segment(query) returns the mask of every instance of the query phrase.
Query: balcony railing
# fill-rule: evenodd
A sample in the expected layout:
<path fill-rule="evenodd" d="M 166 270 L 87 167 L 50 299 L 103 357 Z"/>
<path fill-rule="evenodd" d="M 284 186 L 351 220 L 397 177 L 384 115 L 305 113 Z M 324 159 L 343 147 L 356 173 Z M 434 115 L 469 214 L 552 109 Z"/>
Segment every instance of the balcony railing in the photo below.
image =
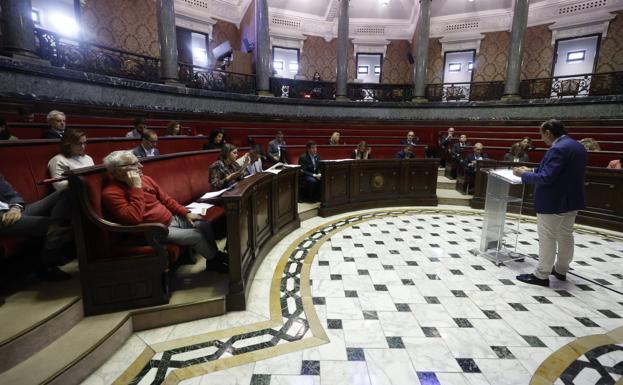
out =
<path fill-rule="evenodd" d="M 40 57 L 57 67 L 150 82 L 160 82 L 160 62 L 158 58 L 151 57 L 64 37 L 52 31 L 35 28 L 36 46 Z M 623 94 L 623 72 L 609 72 L 521 80 L 519 93 L 523 99 L 569 98 Z M 254 75 L 241 74 L 194 66 L 187 63 L 179 63 L 179 80 L 190 88 L 246 94 L 253 94 L 256 90 L 256 80 Z M 484 82 L 428 84 L 425 90 L 425 97 L 432 102 L 493 101 L 502 98 L 505 84 L 500 81 Z M 332 82 L 270 78 L 271 93 L 276 97 L 306 99 L 335 99 L 336 84 Z M 347 95 L 351 100 L 366 102 L 395 102 L 410 101 L 413 96 L 413 84 L 348 83 L 347 88 Z"/>
<path fill-rule="evenodd" d="M 39 54 L 42 59 L 50 61 L 51 65 L 63 68 L 145 81 L 154 82 L 159 81 L 159 59 L 128 52 L 91 43 L 69 39 L 53 32 L 37 28 L 35 30 L 36 44 Z"/>
<path fill-rule="evenodd" d="M 207 90 L 247 94 L 254 94 L 256 89 L 255 84 L 255 75 L 242 74 L 195 66 L 185 63 L 179 63 L 179 80 L 184 83 L 187 87 Z"/>

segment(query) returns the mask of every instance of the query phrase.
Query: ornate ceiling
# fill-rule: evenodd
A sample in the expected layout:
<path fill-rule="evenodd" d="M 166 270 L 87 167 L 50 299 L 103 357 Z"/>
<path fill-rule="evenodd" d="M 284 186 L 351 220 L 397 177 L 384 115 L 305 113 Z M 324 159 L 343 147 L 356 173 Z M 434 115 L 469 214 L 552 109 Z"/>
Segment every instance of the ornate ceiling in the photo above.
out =
<path fill-rule="evenodd" d="M 485 32 L 510 30 L 514 0 L 431 0 L 431 36 L 454 41 L 461 40 L 466 36 L 471 38 Z M 357 42 L 381 44 L 389 40 L 411 40 L 416 26 L 419 10 L 419 0 L 391 0 L 388 6 L 381 6 L 380 0 L 350 0 L 350 36 Z M 302 40 L 307 36 L 320 36 L 330 40 L 337 36 L 337 10 L 339 0 L 268 0 L 270 20 L 270 33 L 272 38 Z M 530 0 L 529 25 L 551 24 L 551 29 L 583 28 L 588 25 L 597 25 L 601 26 L 613 17 L 611 12 L 623 9 L 623 0 Z M 212 25 L 217 18 L 239 25 L 247 10 L 253 0 L 176 0 L 176 11 L 179 17 L 198 26 L 203 24 Z"/>

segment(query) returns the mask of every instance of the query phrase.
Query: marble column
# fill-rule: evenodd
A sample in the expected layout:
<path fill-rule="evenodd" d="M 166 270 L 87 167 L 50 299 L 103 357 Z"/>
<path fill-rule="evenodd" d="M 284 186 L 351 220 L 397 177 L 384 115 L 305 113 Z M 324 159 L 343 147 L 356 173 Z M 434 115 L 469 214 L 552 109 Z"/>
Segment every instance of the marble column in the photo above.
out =
<path fill-rule="evenodd" d="M 268 4 L 267 0 L 256 0 L 255 5 L 255 20 L 256 42 L 256 93 L 261 96 L 272 96 L 270 89 L 271 61 L 271 56 L 269 28 L 269 23 Z"/>
<path fill-rule="evenodd" d="M 519 92 L 521 68 L 523 54 L 525 33 L 527 28 L 527 24 L 529 7 L 529 0 L 515 0 L 512 25 L 511 40 L 509 51 L 504 93 L 502 100 L 514 100 L 521 99 Z"/>
<path fill-rule="evenodd" d="M 34 24 L 32 18 L 32 13 L 31 0 L 0 0 L 3 15 L 2 30 L 4 50 L 12 56 L 28 58 L 38 58 L 35 47 Z"/>
<path fill-rule="evenodd" d="M 175 20 L 174 0 L 157 0 L 157 11 L 158 31 L 160 46 L 160 59 L 161 81 L 168 83 L 175 83 L 179 81 L 178 64 L 178 55 Z"/>
<path fill-rule="evenodd" d="M 338 21 L 337 54 L 337 71 L 336 94 L 336 100 L 348 100 L 347 91 L 348 69 L 348 58 L 349 36 L 349 18 L 348 13 L 350 0 L 340 0 L 340 8 Z"/>
<path fill-rule="evenodd" d="M 430 4 L 432 0 L 420 0 L 420 10 L 417 27 L 418 33 L 416 39 L 415 71 L 414 82 L 414 92 L 412 102 L 423 103 L 429 101 L 425 98 L 426 82 L 426 76 L 428 57 L 428 50 L 430 30 Z"/>

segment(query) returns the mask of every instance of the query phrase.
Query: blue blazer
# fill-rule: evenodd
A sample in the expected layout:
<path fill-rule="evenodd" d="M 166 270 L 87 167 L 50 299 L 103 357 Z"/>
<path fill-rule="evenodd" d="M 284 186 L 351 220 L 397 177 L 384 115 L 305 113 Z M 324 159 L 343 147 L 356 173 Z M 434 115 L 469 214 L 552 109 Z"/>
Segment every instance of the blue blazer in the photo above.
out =
<path fill-rule="evenodd" d="M 535 212 L 543 214 L 559 214 L 585 208 L 585 200 L 584 183 L 587 160 L 587 153 L 582 144 L 565 135 L 559 138 L 546 153 L 535 172 L 527 172 L 522 175 L 522 182 L 528 184 L 535 184 L 535 194 L 534 198 Z"/>

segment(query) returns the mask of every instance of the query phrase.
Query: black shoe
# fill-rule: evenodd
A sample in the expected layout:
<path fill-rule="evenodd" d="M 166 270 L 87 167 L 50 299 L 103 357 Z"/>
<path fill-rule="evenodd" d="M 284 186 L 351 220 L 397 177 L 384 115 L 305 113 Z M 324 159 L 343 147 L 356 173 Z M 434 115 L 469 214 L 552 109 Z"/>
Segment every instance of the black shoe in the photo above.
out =
<path fill-rule="evenodd" d="M 73 277 L 56 266 L 47 267 L 41 268 L 37 270 L 37 277 L 40 279 L 51 282 L 56 282 L 68 280 Z"/>
<path fill-rule="evenodd" d="M 532 274 L 522 274 L 517 276 L 516 275 L 516 279 L 522 282 L 530 284 L 542 286 L 547 287 L 549 287 L 549 279 L 540 279 Z"/>
<path fill-rule="evenodd" d="M 566 281 L 566 274 L 562 274 L 557 272 L 555 269 L 555 267 L 553 267 L 552 270 L 551 275 L 554 275 L 558 280 L 562 281 Z"/>
<path fill-rule="evenodd" d="M 215 271 L 219 273 L 229 273 L 228 254 L 218 251 L 215 256 L 215 257 L 210 260 L 206 261 L 206 271 Z"/>

